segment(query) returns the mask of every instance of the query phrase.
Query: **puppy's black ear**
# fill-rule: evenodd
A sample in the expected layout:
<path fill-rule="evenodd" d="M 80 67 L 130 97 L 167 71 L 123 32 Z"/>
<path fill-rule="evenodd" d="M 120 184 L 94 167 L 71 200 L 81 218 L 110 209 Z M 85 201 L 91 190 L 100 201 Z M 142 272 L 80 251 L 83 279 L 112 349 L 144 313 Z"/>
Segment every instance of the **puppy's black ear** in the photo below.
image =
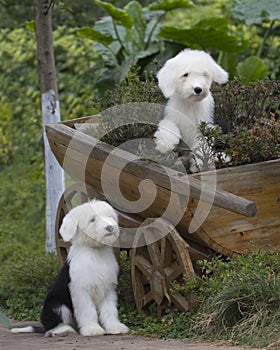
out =
<path fill-rule="evenodd" d="M 77 231 L 78 226 L 78 222 L 74 214 L 75 209 L 72 209 L 64 218 L 62 222 L 59 232 L 65 242 L 67 242 L 71 241 L 74 237 Z"/>

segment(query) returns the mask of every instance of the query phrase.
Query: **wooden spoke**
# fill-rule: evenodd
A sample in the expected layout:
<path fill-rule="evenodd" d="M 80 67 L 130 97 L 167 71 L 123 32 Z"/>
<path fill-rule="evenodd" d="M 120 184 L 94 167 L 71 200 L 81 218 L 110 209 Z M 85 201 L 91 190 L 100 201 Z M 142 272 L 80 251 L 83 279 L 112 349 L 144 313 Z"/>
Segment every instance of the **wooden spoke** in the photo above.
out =
<path fill-rule="evenodd" d="M 161 265 L 160 262 L 160 256 L 161 254 L 160 249 L 159 242 L 155 242 L 148 245 L 147 246 L 148 253 L 151 260 L 151 262 L 156 269 L 160 269 Z"/>
<path fill-rule="evenodd" d="M 174 306 L 183 311 L 188 311 L 191 307 L 191 297 L 186 299 L 178 292 L 173 292 L 171 288 L 173 282 L 181 282 L 184 275 L 191 279 L 194 275 L 194 271 L 188 251 L 188 245 L 171 224 L 162 219 L 147 219 L 140 227 L 135 236 L 131 253 L 131 266 L 132 286 L 138 313 L 147 313 L 152 304 L 156 304 L 158 316 L 161 317 L 167 307 Z M 138 243 L 143 245 L 143 236 L 148 245 L 138 247 Z M 151 237 L 162 237 L 156 241 L 151 243 Z M 160 236 L 160 232 L 169 232 L 165 237 Z"/>
<path fill-rule="evenodd" d="M 137 267 L 145 276 L 149 276 L 150 278 L 152 275 L 152 266 L 150 262 L 144 257 L 140 255 L 138 255 L 137 257 L 136 255 L 134 262 Z"/>

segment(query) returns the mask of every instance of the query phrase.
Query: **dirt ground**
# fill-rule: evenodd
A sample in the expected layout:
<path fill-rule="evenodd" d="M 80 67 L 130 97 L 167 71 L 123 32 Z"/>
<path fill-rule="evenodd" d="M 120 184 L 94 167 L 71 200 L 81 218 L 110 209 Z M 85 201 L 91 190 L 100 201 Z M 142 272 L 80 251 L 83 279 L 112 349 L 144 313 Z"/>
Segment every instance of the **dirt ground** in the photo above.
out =
<path fill-rule="evenodd" d="M 58 350 L 137 350 L 241 350 L 245 348 L 239 347 L 227 346 L 219 344 L 196 343 L 185 340 L 174 340 L 154 339 L 131 335 L 130 334 L 126 335 L 89 337 L 84 337 L 77 334 L 71 334 L 50 338 L 46 338 L 40 334 L 13 334 L 11 333 L 0 325 L 0 350 L 47 350 L 51 349 Z M 35 324 L 31 322 L 13 322 L 13 326 L 17 326 L 21 327 L 25 325 Z"/>

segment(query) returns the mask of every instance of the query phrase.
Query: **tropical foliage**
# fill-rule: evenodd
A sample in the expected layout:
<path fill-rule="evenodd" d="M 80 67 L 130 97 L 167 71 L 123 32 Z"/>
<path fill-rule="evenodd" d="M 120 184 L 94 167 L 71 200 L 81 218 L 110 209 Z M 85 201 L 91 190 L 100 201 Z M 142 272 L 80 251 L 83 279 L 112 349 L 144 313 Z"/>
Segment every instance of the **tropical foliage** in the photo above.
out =
<path fill-rule="evenodd" d="M 122 10 L 109 3 L 95 0 L 95 3 L 108 13 L 109 16 L 104 17 L 97 21 L 93 29 L 89 27 L 84 27 L 78 30 L 79 35 L 94 41 L 94 50 L 99 54 L 102 59 L 104 64 L 104 68 L 96 85 L 103 91 L 123 81 L 127 74 L 128 69 L 132 66 L 138 64 L 143 68 L 158 54 L 164 50 L 163 40 L 158 36 L 161 25 L 160 21 L 167 11 L 173 10 L 179 7 L 191 7 L 195 6 L 188 0 L 182 1 L 177 1 L 171 0 L 152 4 L 148 7 L 142 7 L 138 1 L 131 1 Z"/>
<path fill-rule="evenodd" d="M 189 47 L 210 50 L 219 58 L 220 62 L 233 76 L 237 74 L 244 83 L 265 78 L 268 74 L 269 67 L 262 58 L 268 41 L 273 38 L 273 34 L 279 20 L 279 13 L 276 11 L 274 1 L 267 2 L 261 1 L 254 7 L 254 11 L 249 11 L 253 3 L 236 0 L 230 12 L 233 19 L 230 21 L 228 16 L 214 16 L 201 19 L 190 24 L 181 26 L 164 24 L 164 20 L 169 13 L 174 14 L 178 8 L 188 8 L 184 11 L 200 11 L 191 1 L 161 1 L 152 3 L 147 7 L 142 7 L 138 1 L 131 1 L 122 10 L 109 3 L 99 1 L 94 2 L 107 12 L 107 16 L 96 22 L 94 28 L 84 27 L 79 30 L 77 34 L 94 41 L 94 48 L 103 60 L 104 69 L 98 82 L 98 88 L 104 89 L 122 81 L 126 75 L 128 69 L 131 65 L 138 64 L 143 68 L 149 68 L 149 64 L 155 57 L 160 61 L 172 56 L 183 47 Z M 259 40 L 257 49 L 248 54 L 250 44 L 249 40 L 244 39 L 240 31 L 242 21 L 247 26 L 256 26 L 259 31 L 265 30 L 263 38 Z M 237 62 L 240 56 L 244 61 Z M 277 45 L 274 52 L 277 57 Z"/>

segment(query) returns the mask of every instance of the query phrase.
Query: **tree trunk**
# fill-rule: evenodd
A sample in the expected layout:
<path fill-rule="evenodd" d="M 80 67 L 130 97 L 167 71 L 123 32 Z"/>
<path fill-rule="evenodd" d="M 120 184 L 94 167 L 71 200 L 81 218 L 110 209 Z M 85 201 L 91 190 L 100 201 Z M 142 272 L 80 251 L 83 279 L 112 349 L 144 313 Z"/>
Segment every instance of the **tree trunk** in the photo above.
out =
<path fill-rule="evenodd" d="M 46 188 L 46 251 L 55 251 L 55 223 L 57 207 L 60 198 L 64 190 L 64 173 L 51 151 L 46 135 L 44 126 L 47 124 L 55 123 L 60 121 L 60 111 L 56 78 L 54 53 L 53 49 L 52 28 L 52 0 L 34 0 L 35 14 L 36 39 L 37 43 L 37 56 L 39 68 L 42 110 L 44 142 L 45 158 Z"/>

